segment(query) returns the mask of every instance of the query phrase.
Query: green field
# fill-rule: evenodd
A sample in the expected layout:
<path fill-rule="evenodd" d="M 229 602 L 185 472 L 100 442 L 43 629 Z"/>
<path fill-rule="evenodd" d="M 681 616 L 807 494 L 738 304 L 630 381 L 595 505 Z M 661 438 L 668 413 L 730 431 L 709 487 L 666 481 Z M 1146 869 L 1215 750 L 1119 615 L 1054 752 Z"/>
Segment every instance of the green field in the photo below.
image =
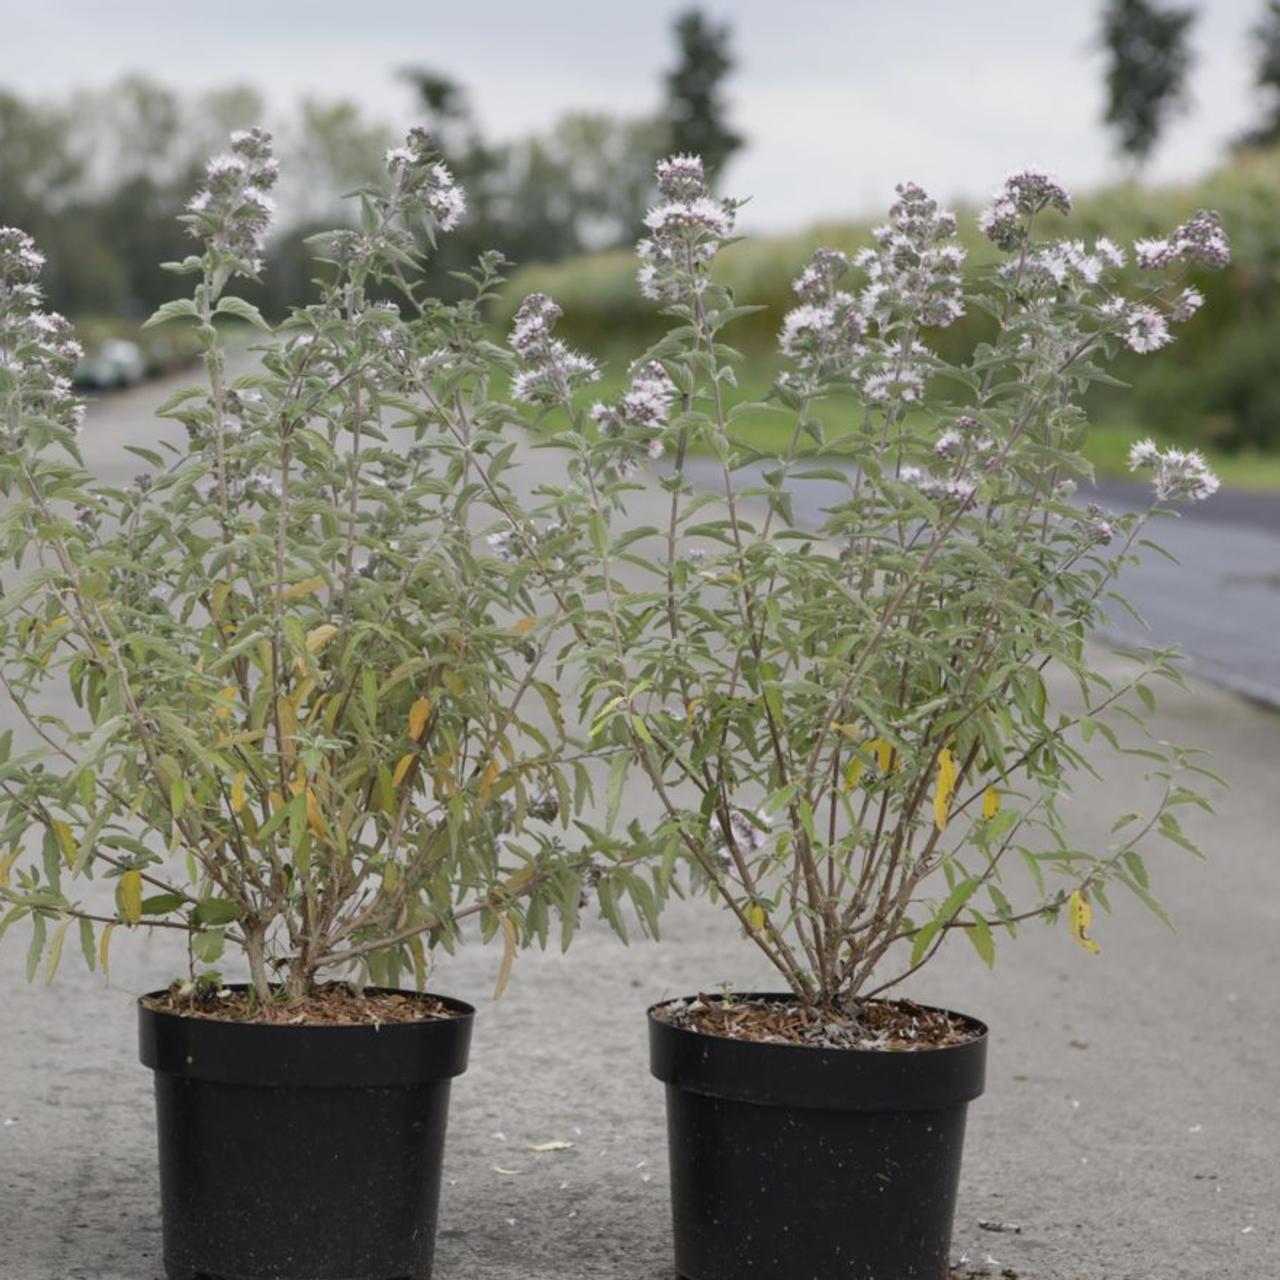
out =
<path fill-rule="evenodd" d="M 1091 426 L 1084 451 L 1100 477 L 1128 476 L 1128 449 L 1137 440 L 1149 435 L 1162 445 L 1186 446 L 1186 442 L 1174 439 L 1137 422 L 1116 417 L 1103 417 Z M 1230 453 L 1206 447 L 1201 451 L 1227 487 L 1280 492 L 1280 454 Z M 784 453 L 790 441 L 794 420 L 782 407 L 745 414 L 734 427 L 733 436 L 761 451 Z M 770 357 L 752 356 L 739 371 L 738 401 L 763 401 L 781 364 Z M 581 394 L 585 401 L 610 400 L 620 396 L 627 386 L 625 355 L 620 354 L 604 361 L 604 377 Z M 859 413 L 858 405 L 850 398 L 829 401 L 814 408 L 832 436 L 840 434 L 849 415 Z"/>

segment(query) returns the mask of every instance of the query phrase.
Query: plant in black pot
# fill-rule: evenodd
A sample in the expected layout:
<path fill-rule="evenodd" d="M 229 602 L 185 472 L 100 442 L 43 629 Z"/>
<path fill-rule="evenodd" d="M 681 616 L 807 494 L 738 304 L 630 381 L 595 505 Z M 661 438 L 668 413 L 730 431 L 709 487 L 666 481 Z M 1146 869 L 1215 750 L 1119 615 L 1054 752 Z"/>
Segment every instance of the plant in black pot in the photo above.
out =
<path fill-rule="evenodd" d="M 466 1067 L 472 1009 L 423 991 L 437 948 L 451 949 L 467 921 L 504 943 L 500 986 L 521 943 L 546 940 L 553 919 L 571 935 L 588 865 L 559 835 L 588 786 L 583 764 L 563 752 L 559 700 L 548 676 L 561 614 L 546 586 L 574 569 L 573 522 L 524 505 L 506 482 L 511 413 L 490 399 L 490 377 L 514 359 L 487 341 L 479 312 L 501 264 L 484 258 L 467 301 L 447 306 L 419 297 L 424 246 L 459 220 L 464 198 L 420 131 L 388 156 L 386 185 L 359 193 L 357 222 L 316 240 L 324 277 L 317 300 L 273 326 L 227 285 L 257 273 L 276 169 L 267 134 L 235 134 L 183 216 L 201 251 L 172 267 L 196 287 L 153 319 L 190 324 L 202 344 L 208 385 L 176 393 L 158 412 L 184 427 L 131 450 L 146 470 L 121 487 L 87 474 L 77 445 L 82 411 L 67 382 L 78 351 L 65 321 L 41 311 L 39 251 L 19 230 L 0 230 L 0 543 L 16 568 L 0 599 L 0 678 L 13 711 L 0 748 L 0 932 L 28 935 L 28 973 L 53 977 L 70 936 L 90 967 L 107 968 L 114 932 L 162 929 L 186 938 L 190 971 L 139 1002 L 141 1057 L 155 1071 L 166 1270 L 171 1277 L 389 1279 L 430 1273 L 449 1082 Z M 261 332 L 256 353 L 226 349 L 224 323 Z M 248 977 L 224 984 L 224 950 Z"/>
<path fill-rule="evenodd" d="M 1075 480 L 1088 477 L 1080 396 L 1120 349 L 1155 350 L 1201 301 L 1185 274 L 1226 264 L 1228 246 L 1215 216 L 1202 212 L 1164 239 L 1132 246 L 1045 238 L 1071 204 L 1055 180 L 1033 169 L 1011 176 L 979 220 L 980 267 L 967 270 L 955 219 L 914 185 L 902 185 L 887 222 L 856 257 L 820 249 L 795 283 L 797 304 L 781 324 L 785 365 L 769 403 L 788 430 L 780 447 L 756 440 L 762 406 L 729 406 L 739 359 L 722 332 L 743 310 L 715 280 L 714 259 L 732 235 L 735 203 L 712 197 L 697 159 L 679 156 L 659 166 L 661 197 L 641 246 L 641 285 L 676 318 L 672 333 L 643 357 L 629 395 L 594 412 L 600 432 L 582 434 L 581 469 L 596 478 L 600 596 L 585 692 L 597 739 L 629 748 L 611 770 L 615 795 L 639 772 L 660 811 L 651 836 L 670 873 L 680 859 L 779 975 L 782 992 L 675 999 L 649 1010 L 653 1071 L 666 1085 L 677 1271 L 688 1280 L 939 1277 L 946 1274 L 966 1107 L 983 1089 L 987 1030 L 978 1020 L 888 994 L 961 934 L 986 962 L 1029 921 L 1063 922 L 1089 951 L 1091 914 L 1125 891 L 1157 911 L 1140 847 L 1150 835 L 1184 846 L 1178 806 L 1199 803 L 1194 754 L 1141 736 L 1153 680 L 1179 678 L 1169 653 L 1132 653 L 1123 678 L 1099 671 L 1084 641 L 1118 603 L 1115 579 L 1135 557 L 1150 516 L 1176 501 L 1207 498 L 1218 484 L 1198 456 L 1136 444 L 1132 462 L 1155 477 L 1150 509 L 1109 514 L 1073 500 Z M 1083 844 L 1062 802 L 1107 749 L 1140 755 L 1149 783 L 1103 848 Z M 643 447 L 674 462 L 661 479 L 667 518 L 659 529 L 619 519 L 618 456 Z M 964 359 L 942 359 L 937 334 L 967 310 L 988 316 L 987 337 Z M 719 974 L 690 975 L 691 991 L 710 991 Z"/>

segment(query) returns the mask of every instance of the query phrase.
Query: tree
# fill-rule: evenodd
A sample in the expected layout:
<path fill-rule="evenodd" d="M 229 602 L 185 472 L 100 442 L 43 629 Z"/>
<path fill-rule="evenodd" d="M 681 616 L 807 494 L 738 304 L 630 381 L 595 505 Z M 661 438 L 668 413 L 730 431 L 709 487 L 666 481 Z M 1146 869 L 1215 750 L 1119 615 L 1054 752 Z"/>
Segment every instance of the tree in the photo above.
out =
<path fill-rule="evenodd" d="M 1280 0 L 1268 0 L 1263 14 L 1251 31 L 1256 56 L 1255 83 L 1265 102 L 1263 120 L 1239 139 L 1239 145 L 1245 148 L 1265 147 L 1280 142 Z"/>
<path fill-rule="evenodd" d="M 1116 132 L 1120 149 L 1138 166 L 1146 161 L 1170 115 L 1186 105 L 1186 78 L 1193 60 L 1187 39 L 1196 15 L 1194 10 L 1165 8 L 1148 0 L 1109 0 L 1103 15 L 1103 41 L 1109 60 L 1106 78 L 1108 103 L 1104 121 Z"/>
<path fill-rule="evenodd" d="M 666 76 L 666 99 L 665 114 L 670 132 L 670 149 L 675 152 L 700 155 L 709 170 L 718 175 L 728 160 L 742 145 L 744 139 L 729 127 L 721 91 L 722 82 L 734 65 L 729 46 L 731 32 L 728 24 L 714 24 L 699 9 L 691 9 L 677 18 L 674 28 L 678 49 L 678 64 Z"/>

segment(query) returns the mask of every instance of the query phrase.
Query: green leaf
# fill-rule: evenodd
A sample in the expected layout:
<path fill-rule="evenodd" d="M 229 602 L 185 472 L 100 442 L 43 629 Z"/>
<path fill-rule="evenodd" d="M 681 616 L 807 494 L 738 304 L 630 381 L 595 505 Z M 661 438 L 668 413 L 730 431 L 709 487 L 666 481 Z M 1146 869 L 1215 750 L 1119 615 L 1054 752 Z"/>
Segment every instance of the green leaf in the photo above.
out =
<path fill-rule="evenodd" d="M 241 916 L 241 906 L 230 899 L 207 898 L 199 902 L 192 914 L 192 919 L 196 924 L 204 926 L 214 926 L 232 923 Z"/>
<path fill-rule="evenodd" d="M 266 321 L 257 307 L 244 299 L 235 296 L 227 295 L 220 299 L 216 308 L 216 314 L 229 314 L 248 322 L 258 329 L 268 333 L 273 332 L 270 324 Z"/>
<path fill-rule="evenodd" d="M 143 324 L 144 329 L 173 320 L 183 318 L 199 318 L 199 312 L 194 301 L 190 299 L 179 299 L 164 304 Z"/>
<path fill-rule="evenodd" d="M 143 898 L 141 905 L 141 915 L 163 915 L 182 909 L 186 900 L 176 893 L 160 893 Z"/>
<path fill-rule="evenodd" d="M 212 929 L 196 935 L 192 938 L 191 945 L 192 953 L 197 959 L 206 964 L 213 964 L 220 958 L 223 953 L 225 942 L 225 932 L 221 929 Z"/>
<path fill-rule="evenodd" d="M 31 942 L 28 949 L 26 963 L 26 975 L 28 983 L 32 981 L 38 969 L 46 938 L 47 928 L 45 917 L 37 914 L 33 918 L 33 932 Z"/>
<path fill-rule="evenodd" d="M 978 954 L 988 968 L 993 968 L 995 961 L 995 944 L 992 932 L 985 918 L 978 911 L 970 911 L 971 926 L 965 931 Z"/>
<path fill-rule="evenodd" d="M 629 752 L 619 751 L 613 758 L 610 769 L 607 798 L 606 832 L 612 832 L 615 826 L 620 806 L 623 788 L 630 763 Z"/>
<path fill-rule="evenodd" d="M 54 933 L 49 952 L 45 970 L 45 985 L 52 983 L 60 964 L 65 938 L 74 918 L 68 915 L 60 924 Z"/>

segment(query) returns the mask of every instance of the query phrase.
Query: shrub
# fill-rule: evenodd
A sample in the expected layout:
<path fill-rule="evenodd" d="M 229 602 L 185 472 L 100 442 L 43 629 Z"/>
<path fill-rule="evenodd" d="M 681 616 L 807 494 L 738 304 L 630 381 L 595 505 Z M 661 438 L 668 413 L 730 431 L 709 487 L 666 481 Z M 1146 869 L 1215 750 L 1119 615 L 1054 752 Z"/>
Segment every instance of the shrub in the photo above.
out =
<path fill-rule="evenodd" d="M 830 1009 L 883 990 L 927 961 L 958 930 L 992 963 L 997 941 L 1028 919 L 1068 917 L 1076 940 L 1093 951 L 1089 920 L 1118 884 L 1157 911 L 1140 847 L 1151 833 L 1186 846 L 1176 810 L 1205 801 L 1186 784 L 1202 771 L 1193 753 L 1149 739 L 1128 745 L 1114 725 L 1142 727 L 1154 679 L 1178 679 L 1170 654 L 1131 655 L 1131 673 L 1116 681 L 1096 669 L 1085 646 L 1156 509 L 1209 496 L 1218 484 L 1198 455 L 1135 445 L 1132 465 L 1153 470 L 1152 510 L 1114 516 L 1072 503 L 1086 421 L 1078 401 L 1121 349 L 1141 356 L 1165 345 L 1203 301 L 1186 274 L 1227 264 L 1228 247 L 1215 214 L 1194 213 L 1170 235 L 1119 244 L 1044 238 L 1071 200 L 1055 179 L 1032 169 L 1011 177 L 979 221 L 1000 258 L 966 275 L 955 217 L 908 183 L 870 246 L 856 255 L 820 248 L 797 279 L 778 340 L 789 366 L 771 395 L 794 424 L 790 448 L 754 482 L 742 470 L 761 459 L 729 434 L 743 407 L 726 403 L 742 358 L 724 343 L 724 330 L 749 313 L 713 271 L 718 253 L 731 242 L 737 205 L 710 198 L 697 160 L 679 156 L 658 169 L 663 197 L 640 247 L 640 287 L 675 324 L 633 367 L 633 385 L 619 401 L 583 412 L 547 378 L 539 385 L 577 425 L 559 438 L 592 502 L 599 596 L 588 622 L 583 700 L 596 740 L 615 745 L 611 795 L 638 770 L 659 806 L 650 836 L 669 873 L 681 859 L 804 1001 Z M 1150 810 L 1119 815 L 1111 847 L 1085 848 L 1059 808 L 1075 777 L 1096 771 L 1095 754 L 1107 746 L 1149 760 Z M 671 454 L 661 526 L 641 524 L 626 508 L 636 459 Z M 947 361 L 925 338 L 976 311 L 991 318 L 994 339 Z M 796 520 L 793 505 L 807 475 L 842 485 L 815 532 Z M 837 393 L 861 402 L 838 435 L 827 438 L 812 409 Z M 691 486 L 684 464 L 695 445 L 718 461 L 718 498 Z M 1060 705 L 1046 677 L 1057 670 L 1079 690 L 1076 703 Z M 849 471 L 823 470 L 819 458 L 828 447 L 857 464 Z M 1131 294 L 1116 281 L 1130 256 L 1143 282 Z M 516 337 L 531 312 L 554 314 L 541 296 L 521 307 Z"/>
<path fill-rule="evenodd" d="M 187 442 L 132 449 L 146 469 L 125 489 L 98 482 L 84 470 L 77 441 L 83 409 L 67 381 L 79 353 L 66 322 L 41 310 L 39 252 L 19 230 L 0 231 L 0 490 L 10 499 L 0 519 L 0 547 L 25 574 L 0 598 L 0 679 L 24 725 L 25 748 L 9 728 L 0 737 L 0 929 L 29 923 L 28 974 L 56 971 L 68 931 L 77 928 L 87 964 L 107 966 L 110 935 L 118 926 L 176 928 L 189 938 L 193 980 L 211 982 L 227 942 L 244 950 L 258 997 L 306 995 L 321 970 L 392 985 L 411 972 L 422 983 L 433 946 L 452 947 L 463 919 L 474 915 L 512 951 L 560 921 L 566 942 L 576 924 L 584 879 L 631 878 L 626 851 L 606 868 L 562 834 L 590 787 L 584 763 L 566 752 L 559 694 L 549 675 L 575 560 L 574 528 L 540 506 L 524 506 L 506 481 L 516 443 L 505 432 L 511 412 L 489 398 L 489 380 L 511 360 L 489 342 L 478 311 L 497 285 L 500 262 L 487 256 L 469 277 L 469 299 L 448 307 L 419 296 L 424 246 L 461 217 L 464 196 L 419 131 L 387 157 L 387 183 L 359 193 L 360 227 L 317 238 L 330 283 L 274 330 L 228 284 L 257 275 L 276 168 L 267 134 L 250 129 L 214 161 L 183 219 L 202 251 L 169 266 L 196 286 L 152 317 L 190 326 L 202 348 L 208 386 L 178 392 L 158 412 L 185 427 Z M 228 316 L 261 329 L 260 364 L 233 378 L 214 322 Z M 114 884 L 114 910 L 78 893 L 93 878 Z M 44 696 L 68 688 L 82 714 L 64 718 Z M 399 287 L 409 316 L 378 298 Z"/>

